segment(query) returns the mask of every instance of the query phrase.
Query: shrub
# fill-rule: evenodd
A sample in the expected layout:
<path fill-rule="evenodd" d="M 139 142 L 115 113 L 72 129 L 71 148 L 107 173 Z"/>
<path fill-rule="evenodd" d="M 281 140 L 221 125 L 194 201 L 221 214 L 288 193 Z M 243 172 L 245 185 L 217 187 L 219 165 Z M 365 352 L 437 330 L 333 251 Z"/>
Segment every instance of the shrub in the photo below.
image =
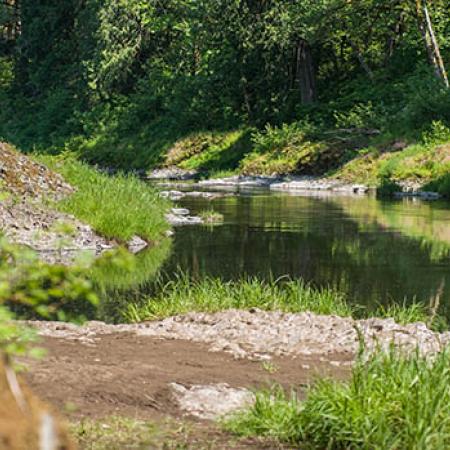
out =
<path fill-rule="evenodd" d="M 99 302 L 94 292 L 92 284 L 88 279 L 85 268 L 76 266 L 69 267 L 61 265 L 51 265 L 38 260 L 37 255 L 1 241 L 0 246 L 0 304 L 6 305 L 21 317 L 32 318 L 44 318 L 50 320 L 68 320 L 77 321 L 83 319 L 87 310 Z"/>
<path fill-rule="evenodd" d="M 391 197 L 397 192 L 401 192 L 402 188 L 399 184 L 387 177 L 381 177 L 381 179 L 377 188 L 376 192 L 378 197 Z"/>

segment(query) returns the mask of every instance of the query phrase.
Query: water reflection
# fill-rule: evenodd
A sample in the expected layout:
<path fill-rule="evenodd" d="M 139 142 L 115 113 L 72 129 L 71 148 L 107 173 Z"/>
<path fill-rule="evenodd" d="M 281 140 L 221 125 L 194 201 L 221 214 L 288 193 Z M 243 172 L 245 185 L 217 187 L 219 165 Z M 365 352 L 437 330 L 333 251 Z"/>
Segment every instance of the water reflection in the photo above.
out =
<path fill-rule="evenodd" d="M 211 206 L 226 217 L 224 225 L 212 228 L 200 227 L 179 228 L 176 233 L 172 256 L 165 269 L 170 272 L 179 266 L 198 278 L 206 274 L 233 280 L 245 274 L 263 277 L 289 275 L 303 278 L 318 285 L 333 285 L 346 291 L 355 302 L 368 305 L 415 298 L 426 301 L 434 294 L 443 279 L 445 283 L 444 301 L 450 304 L 450 209 L 448 204 L 404 201 L 382 201 L 366 197 L 337 197 L 321 198 L 269 194 L 265 195 L 231 197 L 216 199 Z M 195 212 L 211 207 L 207 199 L 184 199 L 182 204 Z"/>

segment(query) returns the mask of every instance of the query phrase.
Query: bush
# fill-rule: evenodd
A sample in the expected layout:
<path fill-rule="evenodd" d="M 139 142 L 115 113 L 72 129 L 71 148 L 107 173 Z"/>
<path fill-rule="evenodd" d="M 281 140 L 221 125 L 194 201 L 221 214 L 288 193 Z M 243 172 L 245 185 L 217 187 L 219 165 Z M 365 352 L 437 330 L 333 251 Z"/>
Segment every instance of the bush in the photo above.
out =
<path fill-rule="evenodd" d="M 324 171 L 329 167 L 323 160 L 332 159 L 336 156 L 327 146 L 320 142 L 313 143 L 308 140 L 305 131 L 309 129 L 308 124 L 295 122 L 290 124 L 284 124 L 280 127 L 274 127 L 267 125 L 264 131 L 254 133 L 252 137 L 253 145 L 253 149 L 241 162 L 241 171 L 246 174 L 263 174 L 267 175 L 278 174 L 285 174 L 293 172 L 311 172 Z"/>
<path fill-rule="evenodd" d="M 381 177 L 381 179 L 377 187 L 376 194 L 380 197 L 391 197 L 397 192 L 401 192 L 402 188 L 399 184 L 387 177 Z"/>
<path fill-rule="evenodd" d="M 87 310 L 98 304 L 98 299 L 88 278 L 86 269 L 78 266 L 69 267 L 61 265 L 50 265 L 39 260 L 35 254 L 15 246 L 9 245 L 4 241 L 0 241 L 0 304 L 6 305 L 22 318 L 44 318 L 48 320 L 68 320 L 77 321 L 83 319 Z"/>

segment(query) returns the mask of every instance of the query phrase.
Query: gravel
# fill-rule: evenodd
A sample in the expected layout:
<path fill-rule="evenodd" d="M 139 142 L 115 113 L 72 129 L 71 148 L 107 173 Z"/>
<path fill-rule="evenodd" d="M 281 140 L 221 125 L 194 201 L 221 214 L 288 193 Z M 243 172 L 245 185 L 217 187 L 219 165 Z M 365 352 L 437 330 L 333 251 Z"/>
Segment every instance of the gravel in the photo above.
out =
<path fill-rule="evenodd" d="M 378 348 L 386 350 L 393 344 L 398 348 L 407 351 L 414 351 L 417 347 L 422 354 L 432 354 L 440 351 L 450 342 L 450 332 L 438 333 L 429 330 L 424 323 L 416 323 L 403 326 L 390 319 L 377 319 L 357 320 L 342 317 L 317 315 L 309 312 L 298 314 L 275 312 L 267 312 L 256 309 L 250 311 L 230 310 L 211 314 L 203 313 L 192 313 L 168 318 L 164 320 L 128 325 L 108 325 L 101 322 L 89 322 L 83 326 L 50 322 L 32 322 L 42 335 L 84 341 L 95 340 L 96 335 L 120 332 L 129 332 L 144 336 L 151 336 L 166 339 L 180 339 L 209 344 L 209 351 L 224 351 L 231 354 L 237 359 L 266 360 L 276 356 L 325 356 L 338 353 L 356 355 L 360 347 L 360 337 L 364 340 L 368 354 Z"/>
<path fill-rule="evenodd" d="M 24 245 L 36 251 L 41 259 L 47 262 L 69 264 L 82 252 L 87 252 L 95 256 L 108 249 L 113 248 L 115 244 L 97 235 L 90 226 L 79 221 L 71 215 L 59 212 L 48 206 L 51 202 L 58 201 L 73 193 L 74 189 L 58 174 L 52 171 L 45 166 L 14 150 L 6 144 L 0 142 L 0 211 L 0 231 L 13 243 Z"/>

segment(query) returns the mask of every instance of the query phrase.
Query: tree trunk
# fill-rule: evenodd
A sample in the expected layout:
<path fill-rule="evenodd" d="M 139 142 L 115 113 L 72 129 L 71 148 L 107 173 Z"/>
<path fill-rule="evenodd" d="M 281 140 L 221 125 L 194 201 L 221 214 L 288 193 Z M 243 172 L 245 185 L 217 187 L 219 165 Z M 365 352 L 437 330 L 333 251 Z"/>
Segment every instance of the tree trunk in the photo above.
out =
<path fill-rule="evenodd" d="M 296 78 L 299 85 L 301 96 L 301 100 L 303 104 L 312 104 L 316 99 L 316 90 L 315 75 L 310 47 L 307 41 L 302 38 L 297 45 L 296 64 Z"/>
<path fill-rule="evenodd" d="M 440 51 L 439 45 L 436 38 L 431 20 L 427 6 L 425 0 L 424 1 L 423 8 L 427 30 L 429 35 L 435 57 L 438 73 L 439 71 L 439 76 L 442 80 L 445 86 L 449 89 L 449 83 L 447 75 L 442 57 Z"/>
<path fill-rule="evenodd" d="M 426 0 L 422 3 L 422 0 L 416 0 L 416 10 L 419 29 L 422 35 L 425 47 L 430 65 L 434 67 L 435 74 L 438 79 L 442 81 L 446 88 L 449 88 L 449 82 L 439 47 L 434 31 L 428 9 L 426 4 Z"/>
<path fill-rule="evenodd" d="M 388 38 L 385 58 L 384 65 L 386 66 L 393 55 L 399 40 L 402 33 L 403 24 L 405 19 L 405 12 L 401 11 L 395 24 L 393 28 L 391 36 Z"/>
<path fill-rule="evenodd" d="M 370 79 L 373 79 L 374 77 L 373 73 L 371 69 L 367 63 L 363 55 L 356 44 L 349 37 L 348 40 L 351 47 L 355 53 L 360 64 L 363 69 L 367 74 Z"/>

